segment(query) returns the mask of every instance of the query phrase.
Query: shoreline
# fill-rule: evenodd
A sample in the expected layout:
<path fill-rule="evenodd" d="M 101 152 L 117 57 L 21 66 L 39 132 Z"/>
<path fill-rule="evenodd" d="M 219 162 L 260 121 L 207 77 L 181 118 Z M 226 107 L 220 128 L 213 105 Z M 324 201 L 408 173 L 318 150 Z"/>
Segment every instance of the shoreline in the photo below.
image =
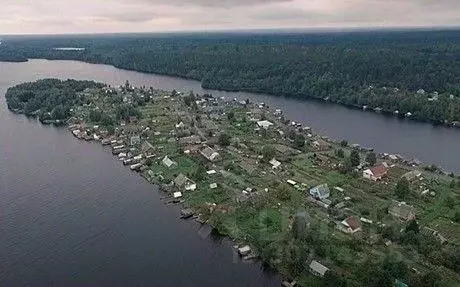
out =
<path fill-rule="evenodd" d="M 228 89 L 203 86 L 203 81 L 199 79 L 184 76 L 172 73 L 165 73 L 151 72 L 127 68 L 104 62 L 94 62 L 77 59 L 64 59 L 42 58 L 29 58 L 25 61 L 2 61 L 9 63 L 23 63 L 32 60 L 61 61 L 72 61 L 96 65 L 105 65 L 126 71 L 136 72 L 148 75 L 153 75 L 169 77 L 193 81 L 200 83 L 201 88 L 210 91 L 235 92 L 239 92 L 250 93 L 258 95 L 267 95 L 271 97 L 298 99 L 302 101 L 312 101 L 322 103 L 335 105 L 347 108 L 347 109 L 373 113 L 378 116 L 384 116 L 390 118 L 395 118 L 401 120 L 407 120 L 416 123 L 424 123 L 429 124 L 435 127 L 441 126 L 447 128 L 460 129 L 460 123 L 456 122 L 446 122 L 442 120 L 423 119 L 415 118 L 412 116 L 406 116 L 403 114 L 397 114 L 393 111 L 379 108 L 380 107 L 362 106 L 349 104 L 345 104 L 338 101 L 331 101 L 327 98 L 322 99 L 318 98 L 307 97 L 305 98 L 293 96 L 285 96 L 287 95 L 278 96 L 262 91 L 256 91 L 241 89 Z"/>

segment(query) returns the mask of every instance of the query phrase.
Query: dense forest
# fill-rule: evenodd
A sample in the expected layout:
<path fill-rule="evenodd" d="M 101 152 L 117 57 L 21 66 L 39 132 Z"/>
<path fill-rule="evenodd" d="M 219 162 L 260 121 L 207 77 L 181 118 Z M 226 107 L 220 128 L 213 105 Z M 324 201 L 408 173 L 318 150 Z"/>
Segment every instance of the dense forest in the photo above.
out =
<path fill-rule="evenodd" d="M 182 77 L 201 81 L 204 88 L 265 93 L 277 96 L 318 99 L 360 108 L 364 106 L 384 112 L 405 115 L 417 120 L 452 124 L 460 121 L 460 31 L 389 31 L 330 33 L 264 33 L 166 34 L 137 34 L 90 36 L 63 36 L 8 38 L 0 47 L 0 59 L 18 61 L 28 58 L 67 59 L 96 63 L 110 64 L 120 68 Z M 55 49 L 64 47 L 76 47 L 82 50 L 69 50 Z"/>
<path fill-rule="evenodd" d="M 8 89 L 6 95 L 7 104 L 9 109 L 30 116 L 37 115 L 41 121 L 67 120 L 70 116 L 70 111 L 75 105 L 82 104 L 83 98 L 78 94 L 88 88 L 100 87 L 104 85 L 89 81 L 83 81 L 69 80 L 63 81 L 55 79 L 46 79 L 30 83 L 24 83 Z"/>

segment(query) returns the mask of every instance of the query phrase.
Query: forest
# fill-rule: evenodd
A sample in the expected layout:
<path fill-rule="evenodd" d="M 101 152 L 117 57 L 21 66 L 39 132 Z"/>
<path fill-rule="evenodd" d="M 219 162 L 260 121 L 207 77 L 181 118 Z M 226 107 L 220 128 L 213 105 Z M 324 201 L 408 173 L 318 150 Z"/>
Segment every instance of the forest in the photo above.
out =
<path fill-rule="evenodd" d="M 78 92 L 83 92 L 85 89 L 90 88 L 102 87 L 104 85 L 89 81 L 83 81 L 69 80 L 63 81 L 55 79 L 46 79 L 31 83 L 24 83 L 8 89 L 6 95 L 7 104 L 9 109 L 19 113 L 23 113 L 28 116 L 38 116 L 40 121 L 55 120 L 67 120 L 70 116 L 70 110 L 75 106 L 82 103 L 83 98 L 79 96 Z"/>
<path fill-rule="evenodd" d="M 391 114 L 395 112 L 401 117 L 408 116 L 416 120 L 444 124 L 460 125 L 460 31 L 455 30 L 437 31 L 378 31 L 311 33 L 290 32 L 240 33 L 142 34 L 61 36 L 6 38 L 0 48 L 0 60 L 23 61 L 28 58 L 62 59 L 114 65 L 119 68 L 181 77 L 201 81 L 204 88 L 234 91 L 242 91 L 271 94 L 277 96 L 323 100 L 357 108 L 366 107 Z M 75 47 L 81 50 L 60 50 L 61 47 Z"/>

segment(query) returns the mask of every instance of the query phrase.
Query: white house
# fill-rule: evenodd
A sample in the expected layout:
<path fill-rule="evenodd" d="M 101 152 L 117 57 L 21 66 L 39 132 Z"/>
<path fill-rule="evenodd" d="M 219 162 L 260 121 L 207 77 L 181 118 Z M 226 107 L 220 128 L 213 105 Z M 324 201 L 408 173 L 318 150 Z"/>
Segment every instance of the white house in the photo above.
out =
<path fill-rule="evenodd" d="M 272 126 L 273 126 L 273 123 L 269 122 L 271 121 L 264 120 L 263 121 L 259 121 L 258 120 L 257 125 L 262 128 L 267 129 Z"/>
<path fill-rule="evenodd" d="M 177 165 L 177 163 L 173 161 L 167 156 L 165 156 L 165 157 L 162 161 L 162 162 L 166 167 L 171 168 L 173 166 Z"/>
<path fill-rule="evenodd" d="M 271 164 L 273 169 L 276 169 L 280 167 L 281 163 L 282 162 L 277 161 L 274 157 L 269 163 Z"/>

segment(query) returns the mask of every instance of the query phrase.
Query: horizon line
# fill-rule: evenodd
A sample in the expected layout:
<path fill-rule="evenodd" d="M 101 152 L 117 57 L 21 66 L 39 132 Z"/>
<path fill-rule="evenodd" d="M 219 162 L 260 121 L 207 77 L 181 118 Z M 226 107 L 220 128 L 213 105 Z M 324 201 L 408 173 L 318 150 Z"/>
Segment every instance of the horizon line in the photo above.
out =
<path fill-rule="evenodd" d="M 314 33 L 321 32 L 326 33 L 349 32 L 358 32 L 387 31 L 391 32 L 416 31 L 453 31 L 460 30 L 460 24 L 458 25 L 436 26 L 388 26 L 348 27 L 322 27 L 306 28 L 302 27 L 286 28 L 263 28 L 217 29 L 180 30 L 141 32 L 137 31 L 127 32 L 87 32 L 51 33 L 24 33 L 0 34 L 0 37 L 29 36 L 74 36 L 97 35 L 128 35 L 137 34 L 141 35 L 158 34 L 205 34 L 209 33 L 213 34 L 240 33 L 267 33 L 280 32 L 287 33 L 291 32 L 298 33 Z"/>

